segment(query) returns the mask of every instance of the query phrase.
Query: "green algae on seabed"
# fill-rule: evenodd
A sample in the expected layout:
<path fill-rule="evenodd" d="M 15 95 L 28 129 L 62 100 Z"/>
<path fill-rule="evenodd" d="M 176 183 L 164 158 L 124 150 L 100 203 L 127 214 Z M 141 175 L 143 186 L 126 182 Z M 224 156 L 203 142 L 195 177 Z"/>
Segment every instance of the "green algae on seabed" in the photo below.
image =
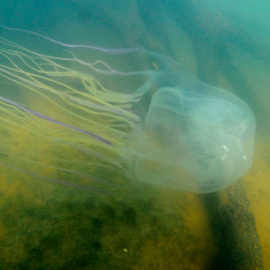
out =
<path fill-rule="evenodd" d="M 192 266 L 201 269 L 213 251 L 213 244 L 208 229 L 207 221 L 196 196 L 165 191 L 161 189 L 154 189 L 146 185 L 135 186 L 127 185 L 123 192 L 119 191 L 113 196 L 105 196 L 101 194 L 76 190 L 47 182 L 17 172 L 9 168 L 1 167 L 1 185 L 0 212 L 1 216 L 0 225 L 0 269 L 84 269 L 152 269 L 176 269 L 180 264 L 183 269 L 188 269 Z M 49 158 L 49 149 L 44 149 Z M 190 211 L 193 215 L 186 215 Z"/>
<path fill-rule="evenodd" d="M 92 202 L 87 201 L 76 204 L 75 202 L 61 203 L 55 201 L 46 204 L 42 207 L 38 207 L 27 209 L 25 204 L 19 205 L 25 209 L 16 208 L 17 219 L 13 212 L 4 210 L 9 217 L 4 223 L 6 237 L 11 236 L 9 240 L 5 237 L 1 242 L 1 268 L 6 269 L 19 269 L 24 265 L 31 269 L 77 269 L 133 269 L 150 269 L 151 265 L 155 265 L 156 269 L 172 269 L 181 264 L 184 269 L 189 269 L 190 265 L 199 265 L 209 256 L 205 256 L 208 252 L 202 236 L 192 235 L 190 228 L 186 228 L 188 224 L 182 225 L 181 217 L 175 217 L 169 224 L 165 222 L 167 218 L 172 218 L 172 214 L 165 214 L 140 199 L 127 208 L 126 202 L 110 202 L 110 206 L 103 204 L 96 205 Z M 16 257 L 11 251 L 16 250 Z M 197 229 L 202 227 L 200 222 Z M 109 212 L 109 217 L 105 214 Z M 58 203 L 58 207 L 54 206 Z"/>

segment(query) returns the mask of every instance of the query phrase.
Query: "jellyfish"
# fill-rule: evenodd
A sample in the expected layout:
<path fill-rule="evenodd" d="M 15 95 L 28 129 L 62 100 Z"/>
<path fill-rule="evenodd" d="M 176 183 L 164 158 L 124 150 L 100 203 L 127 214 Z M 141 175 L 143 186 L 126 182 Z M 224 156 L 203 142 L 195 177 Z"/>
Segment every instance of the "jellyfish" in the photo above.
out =
<path fill-rule="evenodd" d="M 30 49 L 2 36 L 0 40 L 0 75 L 2 79 L 0 97 L 0 125 L 1 133 L 0 154 L 12 160 L 1 158 L 0 164 L 40 178 L 79 188 L 96 187 L 102 191 L 118 184 L 109 180 L 98 177 L 98 171 L 107 171 L 113 174 L 120 173 L 127 180 L 186 192 L 203 193 L 213 192 L 226 188 L 242 177 L 249 169 L 252 163 L 255 126 L 255 118 L 250 108 L 240 98 L 226 90 L 206 84 L 187 71 L 181 64 L 159 53 L 142 48 L 134 48 L 114 49 L 83 45 L 66 44 L 35 32 L 1 26 L 2 30 L 24 34 L 48 43 L 52 48 L 49 54 Z M 110 62 L 102 60 L 87 61 L 78 55 L 83 49 L 85 54 L 96 52 L 102 55 L 109 55 L 114 58 Z M 54 153 L 52 164 L 38 155 L 38 148 L 44 143 L 51 145 Z M 10 136 L 22 137 L 28 151 L 21 151 L 11 143 Z M 128 69 L 115 68 L 112 64 L 123 59 L 127 60 Z M 40 173 L 40 167 L 52 172 L 58 176 L 51 178 Z M 61 51 L 60 55 L 55 55 L 55 51 Z"/>

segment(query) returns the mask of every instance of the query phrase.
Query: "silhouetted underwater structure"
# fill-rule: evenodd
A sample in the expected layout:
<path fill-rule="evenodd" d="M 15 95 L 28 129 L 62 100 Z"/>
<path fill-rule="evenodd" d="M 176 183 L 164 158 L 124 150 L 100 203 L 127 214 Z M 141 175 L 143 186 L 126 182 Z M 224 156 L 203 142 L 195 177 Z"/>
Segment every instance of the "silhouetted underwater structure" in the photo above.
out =
<path fill-rule="evenodd" d="M 187 72 L 180 64 L 158 53 L 141 48 L 109 49 L 84 45 L 65 44 L 37 33 L 2 26 L 2 32 L 18 33 L 47 44 L 48 52 L 40 53 L 0 36 L 0 59 L 1 93 L 0 98 L 1 152 L 6 158 L 1 159 L 1 164 L 41 178 L 80 188 L 98 189 L 102 191 L 110 190 L 110 185 L 122 184 L 112 180 L 104 171 L 120 172 L 128 179 L 179 190 L 203 193 L 211 192 L 226 188 L 246 173 L 252 163 L 255 126 L 255 118 L 249 107 L 241 100 L 230 92 L 206 84 Z M 40 156 L 39 149 L 44 143 L 52 145 L 53 155 L 52 160 Z M 129 64 L 127 69 L 116 68 L 117 64 L 125 58 Z M 12 140 L 18 137 L 23 138 L 24 147 L 20 147 Z M 78 55 L 90 53 L 92 62 Z M 48 175 L 40 174 L 40 168 L 48 170 Z M 106 62 L 101 57 L 111 59 Z"/>

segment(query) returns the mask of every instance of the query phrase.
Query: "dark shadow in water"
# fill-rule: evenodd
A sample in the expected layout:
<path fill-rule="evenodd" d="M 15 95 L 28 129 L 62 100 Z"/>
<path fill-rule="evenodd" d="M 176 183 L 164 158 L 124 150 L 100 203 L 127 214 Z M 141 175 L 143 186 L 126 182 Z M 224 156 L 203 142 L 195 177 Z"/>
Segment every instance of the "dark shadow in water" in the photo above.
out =
<path fill-rule="evenodd" d="M 269 57 L 270 53 L 268 49 L 259 43 L 243 29 L 239 25 L 235 25 L 220 13 L 218 18 L 212 14 L 205 14 L 205 10 L 200 10 L 194 1 L 185 0 L 180 2 L 177 0 L 159 0 L 158 2 L 137 0 L 138 9 L 142 19 L 150 32 L 157 36 L 163 43 L 166 50 L 173 55 L 170 43 L 165 33 L 160 30 L 164 28 L 162 18 L 162 10 L 166 9 L 178 26 L 186 33 L 193 45 L 194 53 L 196 57 L 198 70 L 198 77 L 207 83 L 216 84 L 218 73 L 222 73 L 235 91 L 237 88 L 237 95 L 251 106 L 251 107 L 256 114 L 264 115 L 259 105 L 254 98 L 252 91 L 245 79 L 245 77 L 241 72 L 234 64 L 231 57 L 231 50 L 239 49 L 260 61 L 269 65 L 270 61 Z M 149 8 L 151 5 L 151 12 Z"/>

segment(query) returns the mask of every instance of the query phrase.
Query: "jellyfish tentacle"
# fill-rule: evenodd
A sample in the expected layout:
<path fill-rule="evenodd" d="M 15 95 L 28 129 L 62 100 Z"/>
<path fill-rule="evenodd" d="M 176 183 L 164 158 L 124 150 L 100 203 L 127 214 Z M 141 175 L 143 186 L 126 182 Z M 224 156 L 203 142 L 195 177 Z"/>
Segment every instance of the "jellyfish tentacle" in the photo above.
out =
<path fill-rule="evenodd" d="M 100 136 L 89 131 L 84 130 L 61 122 L 57 120 L 42 114 L 32 110 L 26 108 L 13 101 L 8 99 L 1 96 L 0 97 L 1 100 L 13 105 L 18 108 L 24 111 L 32 114 L 38 117 L 56 124 L 72 129 L 90 136 L 108 145 L 112 145 L 112 142 L 109 141 L 101 137 Z"/>
<path fill-rule="evenodd" d="M 40 37 L 49 41 L 56 44 L 60 45 L 64 47 L 71 48 L 83 48 L 101 51 L 105 53 L 112 54 L 123 54 L 136 53 L 141 50 L 140 49 L 140 48 L 135 47 L 133 48 L 107 48 L 89 45 L 80 45 L 64 43 L 56 40 L 49 37 L 36 32 L 18 28 L 9 27 L 2 25 L 0 25 L 3 28 L 8 30 L 26 33 L 36 36 Z"/>

